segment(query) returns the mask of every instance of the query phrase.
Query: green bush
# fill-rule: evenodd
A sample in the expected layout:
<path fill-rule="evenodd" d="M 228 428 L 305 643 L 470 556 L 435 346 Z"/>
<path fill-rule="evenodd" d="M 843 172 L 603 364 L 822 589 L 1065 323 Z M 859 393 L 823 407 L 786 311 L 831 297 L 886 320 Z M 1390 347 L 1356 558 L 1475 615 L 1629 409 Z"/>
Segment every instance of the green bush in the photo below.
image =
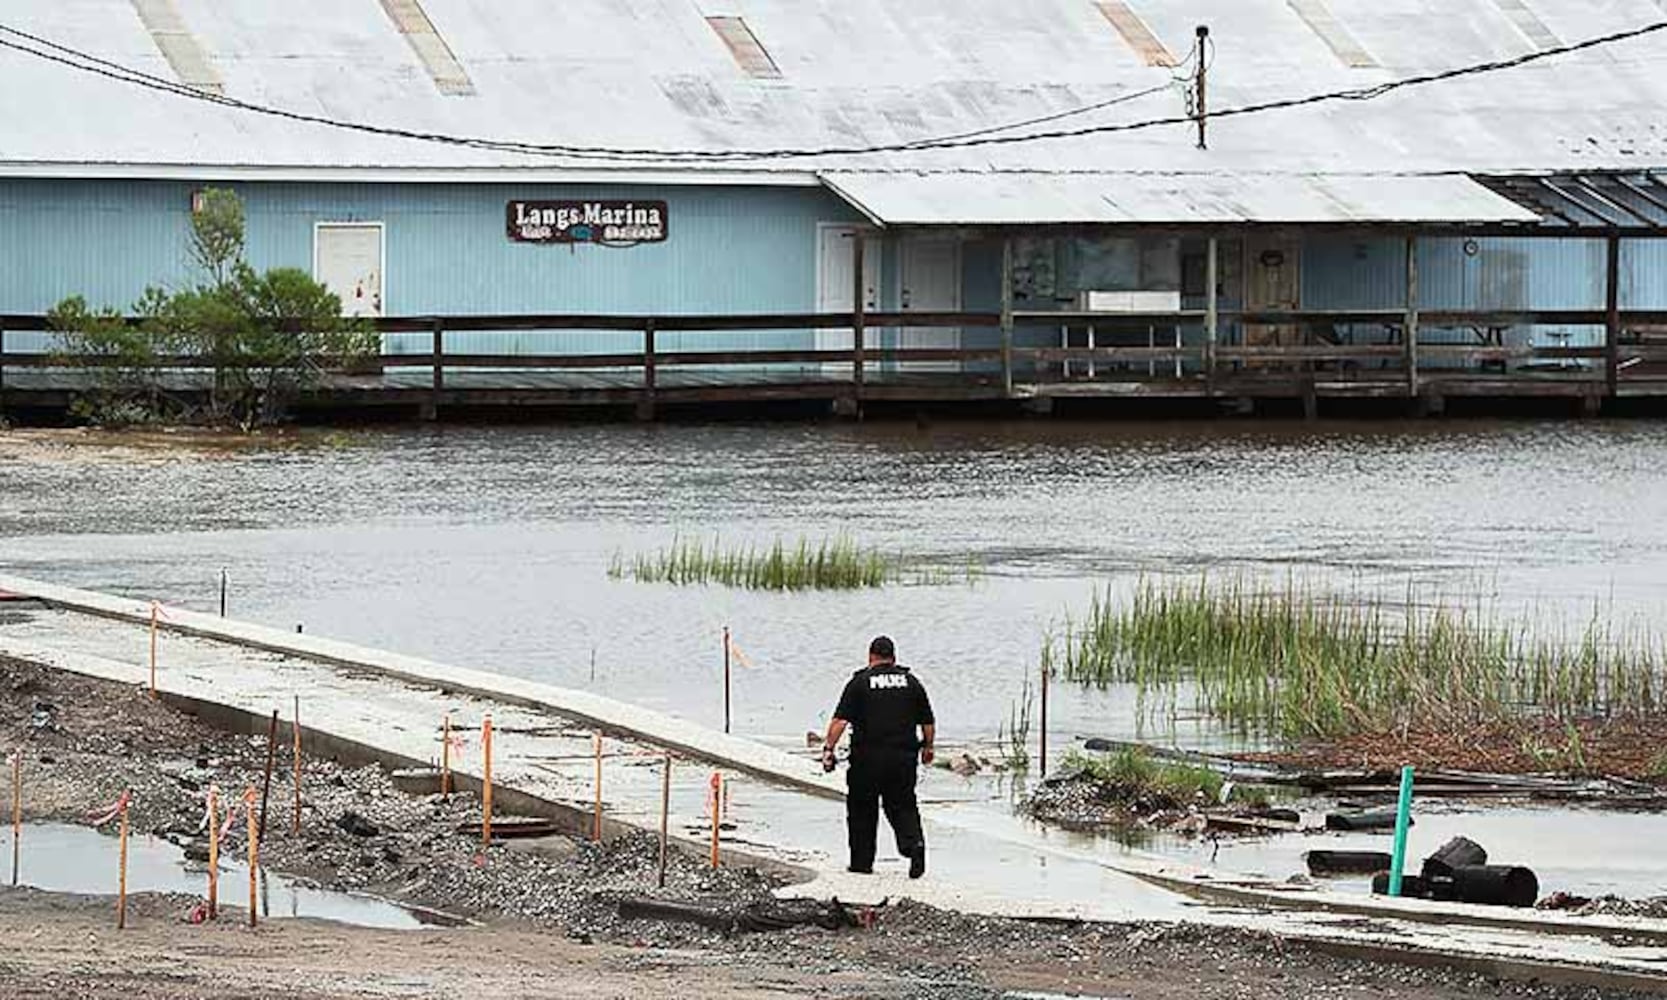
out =
<path fill-rule="evenodd" d="M 149 287 L 127 317 L 111 309 L 93 310 L 80 295 L 64 300 L 50 314 L 51 323 L 59 338 L 56 363 L 83 372 L 86 386 L 76 404 L 77 415 L 98 424 L 188 420 L 247 428 L 277 421 L 296 393 L 317 383 L 329 367 L 349 364 L 378 350 L 377 335 L 367 323 L 342 317 L 339 298 L 304 272 L 289 267 L 257 272 L 244 261 L 244 214 L 241 201 L 230 191 L 210 188 L 192 219 L 191 258 L 206 281 L 177 291 Z M 166 376 L 171 358 L 192 359 L 211 375 L 204 406 L 195 405 L 184 381 L 172 386 Z"/>

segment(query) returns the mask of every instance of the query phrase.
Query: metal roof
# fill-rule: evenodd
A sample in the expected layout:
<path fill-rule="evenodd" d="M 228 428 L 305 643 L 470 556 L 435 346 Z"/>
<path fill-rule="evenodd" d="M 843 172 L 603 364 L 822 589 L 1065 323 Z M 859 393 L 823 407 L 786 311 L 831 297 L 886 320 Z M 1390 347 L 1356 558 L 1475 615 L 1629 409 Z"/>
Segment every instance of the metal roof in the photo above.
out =
<path fill-rule="evenodd" d="M 887 225 L 1207 224 L 1410 223 L 1442 224 L 1537 223 L 1541 216 L 1463 176 L 1337 176 L 1262 174 L 981 173 L 939 174 L 846 172 L 823 175 L 829 186 L 879 223 Z"/>
<path fill-rule="evenodd" d="M 1163 86 L 1177 73 L 1136 51 L 1094 0 L 424 0 L 421 42 L 451 56 L 473 93 L 437 86 L 432 70 L 379 0 L 168 0 L 182 32 L 227 96 L 284 109 L 422 131 L 589 145 L 696 149 L 819 148 L 895 144 L 1009 124 Z M 807 159 L 628 163 L 478 150 L 333 130 L 165 96 L 0 49 L 0 175 L 153 176 L 442 178 L 512 180 L 583 170 L 586 177 L 666 175 L 731 183 L 765 175 L 813 182 L 819 172 L 1169 172 L 1193 185 L 1223 175 L 1206 203 L 1266 208 L 1245 177 L 1291 175 L 1288 205 L 1329 204 L 1321 175 L 1628 171 L 1667 166 L 1667 32 L 1494 74 L 1399 91 L 1369 102 L 1338 102 L 1211 122 L 1209 150 L 1195 149 L 1187 126 L 1008 145 Z M 1662 21 L 1664 11 L 1651 0 L 1532 0 L 1533 21 L 1521 17 L 1520 4 L 1445 0 L 1120 0 L 1165 49 L 1185 59 L 1198 23 L 1212 27 L 1211 106 L 1214 110 L 1362 85 L 1536 51 L 1548 35 L 1570 41 Z M 0 0 L 0 22 L 165 78 L 179 78 L 164 52 L 132 0 Z M 1048 127 L 1096 126 L 1185 113 L 1184 96 L 1174 87 Z M 715 18 L 741 18 L 780 76 L 749 74 L 711 25 Z M 1320 8 L 1376 65 L 1353 68 L 1310 23 Z M 1428 212 L 1496 211 L 1461 184 L 1441 182 L 1417 190 L 1463 200 Z M 1369 193 L 1350 188 L 1340 212 L 1370 207 Z M 1033 186 L 1035 205 L 1055 197 Z"/>
<path fill-rule="evenodd" d="M 1479 177 L 1478 181 L 1491 190 L 1531 210 L 1538 216 L 1541 227 L 1548 229 L 1598 229 L 1645 231 L 1667 231 L 1667 177 L 1647 172 L 1568 173 Z"/>

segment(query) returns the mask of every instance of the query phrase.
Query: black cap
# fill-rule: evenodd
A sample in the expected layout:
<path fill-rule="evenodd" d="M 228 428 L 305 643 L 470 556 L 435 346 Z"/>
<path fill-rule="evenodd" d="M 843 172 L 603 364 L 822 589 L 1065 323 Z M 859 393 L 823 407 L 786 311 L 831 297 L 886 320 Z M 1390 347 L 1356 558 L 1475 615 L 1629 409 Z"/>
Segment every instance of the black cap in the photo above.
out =
<path fill-rule="evenodd" d="M 869 655 L 888 660 L 895 660 L 895 646 L 892 639 L 883 635 L 873 639 L 869 646 Z"/>

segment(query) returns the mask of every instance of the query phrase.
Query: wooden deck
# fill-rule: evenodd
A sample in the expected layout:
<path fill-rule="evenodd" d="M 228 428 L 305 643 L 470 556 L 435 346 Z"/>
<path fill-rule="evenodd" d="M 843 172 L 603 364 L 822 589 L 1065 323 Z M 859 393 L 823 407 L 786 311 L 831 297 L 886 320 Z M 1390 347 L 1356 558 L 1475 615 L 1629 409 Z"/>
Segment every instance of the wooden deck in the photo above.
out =
<path fill-rule="evenodd" d="M 431 348 L 427 354 L 386 355 L 357 373 L 331 371 L 298 401 L 299 410 L 407 410 L 430 419 L 452 409 L 619 407 L 646 419 L 664 408 L 777 403 L 825 404 L 838 412 L 857 414 L 868 404 L 919 406 L 966 404 L 1046 407 L 1056 400 L 1220 400 L 1241 406 L 1261 400 L 1300 400 L 1311 415 L 1323 399 L 1405 400 L 1419 408 L 1439 407 L 1445 398 L 1569 399 L 1593 413 L 1608 400 L 1651 399 L 1667 402 L 1667 314 L 1608 312 L 1430 313 L 1411 317 L 1396 311 L 1238 314 L 1234 321 L 1302 330 L 1300 341 L 1274 347 L 1218 343 L 1212 326 L 1199 341 L 1201 314 L 1090 316 L 1057 313 L 843 314 L 672 317 L 662 316 L 427 317 L 379 320 L 384 333 L 426 333 Z M 62 411 L 91 383 L 87 375 L 45 355 L 7 353 L 0 334 L 0 411 Z M 463 330 L 609 330 L 622 349 L 614 352 L 554 355 L 465 354 L 447 350 L 445 333 Z M 745 332 L 814 329 L 841 331 L 850 347 L 812 350 L 754 349 L 667 352 L 656 348 L 656 334 L 665 331 Z M 1080 322 L 1191 331 L 1185 346 L 1024 347 L 1015 345 L 1015 331 Z M 999 329 L 1000 346 L 985 348 L 881 348 L 878 331 L 913 327 Z M 1507 346 L 1499 331 L 1533 325 L 1590 326 L 1603 334 L 1603 344 L 1584 347 Z M 167 358 L 158 379 L 170 392 L 204 392 L 213 377 L 197 358 Z M 1386 343 L 1336 343 L 1338 328 L 1372 328 Z M 46 330 L 41 317 L 0 316 L 0 330 Z M 1475 331 L 1475 343 L 1453 342 L 1452 331 Z M 1440 343 L 1420 335 L 1444 330 Z"/>

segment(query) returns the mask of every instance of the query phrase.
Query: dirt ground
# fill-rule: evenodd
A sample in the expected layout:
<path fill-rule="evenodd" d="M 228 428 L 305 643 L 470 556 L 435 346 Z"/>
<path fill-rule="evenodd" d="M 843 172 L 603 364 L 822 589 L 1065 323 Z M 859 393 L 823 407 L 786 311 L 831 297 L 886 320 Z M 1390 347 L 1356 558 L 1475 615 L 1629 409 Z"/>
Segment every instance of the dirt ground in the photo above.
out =
<path fill-rule="evenodd" d="M 732 907 L 768 899 L 773 876 L 740 868 L 714 873 L 691 858 L 678 858 L 664 894 L 652 889 L 652 840 L 632 837 L 602 848 L 559 840 L 538 850 L 497 846 L 485 854 L 455 826 L 476 807 L 466 796 L 412 796 L 396 792 L 381 771 L 307 760 L 302 837 L 275 833 L 264 856 L 273 870 L 310 878 L 323 887 L 366 890 L 474 918 L 476 926 L 415 931 L 378 931 L 305 920 L 271 920 L 252 930 L 236 918 L 195 926 L 184 919 L 194 899 L 147 895 L 132 900 L 127 930 L 116 932 L 110 900 L 0 888 L 0 998 L 122 997 L 126 1000 L 171 1000 L 252 995 L 293 998 L 402 997 L 859 997 L 987 1000 L 1015 990 L 1126 998 L 1405 998 L 1435 1000 L 1505 996 L 1559 1000 L 1600 996 L 1593 990 L 1491 980 L 1462 971 L 1343 959 L 1257 932 L 1170 925 L 1053 925 L 974 917 L 906 904 L 881 908 L 871 926 L 832 931 L 814 927 L 730 936 L 692 925 L 620 918 L 619 897 L 652 893 L 677 902 Z M 212 730 L 133 689 L 0 660 L 0 748 L 26 748 L 26 818 L 78 821 L 88 807 L 134 789 L 134 827 L 193 844 L 202 806 L 191 795 L 207 782 L 238 790 L 253 780 L 265 758 L 264 743 Z M 337 822 L 350 810 L 370 824 L 353 833 Z M 274 827 L 289 819 L 274 799 Z"/>

